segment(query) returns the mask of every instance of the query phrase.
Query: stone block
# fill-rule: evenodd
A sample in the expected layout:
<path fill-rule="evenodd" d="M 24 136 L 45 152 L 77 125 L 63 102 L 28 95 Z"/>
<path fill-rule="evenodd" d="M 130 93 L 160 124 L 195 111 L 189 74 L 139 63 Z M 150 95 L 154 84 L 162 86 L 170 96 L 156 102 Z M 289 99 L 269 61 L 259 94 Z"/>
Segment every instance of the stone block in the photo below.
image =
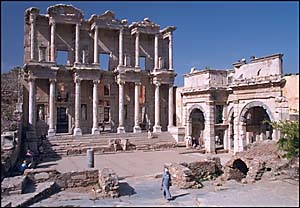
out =
<path fill-rule="evenodd" d="M 119 195 L 119 186 L 118 177 L 112 169 L 108 168 L 104 168 L 103 170 L 99 170 L 99 183 L 100 187 L 105 194 L 106 195 L 110 197 L 118 197 Z"/>

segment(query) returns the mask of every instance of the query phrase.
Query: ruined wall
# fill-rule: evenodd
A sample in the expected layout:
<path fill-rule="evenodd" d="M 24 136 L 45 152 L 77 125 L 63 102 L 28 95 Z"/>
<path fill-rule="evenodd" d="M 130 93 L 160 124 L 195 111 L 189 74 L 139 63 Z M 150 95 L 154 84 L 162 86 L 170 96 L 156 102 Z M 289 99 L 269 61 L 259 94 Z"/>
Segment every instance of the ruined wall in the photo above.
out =
<path fill-rule="evenodd" d="M 284 78 L 286 81 L 286 82 L 283 88 L 283 95 L 287 100 L 289 107 L 289 114 L 298 114 L 299 116 L 299 75 L 291 75 L 289 76 L 284 76 Z M 296 111 L 293 110 L 295 109 Z"/>

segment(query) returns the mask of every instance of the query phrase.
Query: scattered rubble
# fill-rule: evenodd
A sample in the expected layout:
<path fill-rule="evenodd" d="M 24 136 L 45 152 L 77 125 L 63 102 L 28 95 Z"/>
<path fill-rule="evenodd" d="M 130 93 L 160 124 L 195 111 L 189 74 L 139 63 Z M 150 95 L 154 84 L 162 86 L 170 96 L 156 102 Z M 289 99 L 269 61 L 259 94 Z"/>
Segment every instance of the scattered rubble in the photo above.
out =
<path fill-rule="evenodd" d="M 108 196 L 114 198 L 119 196 L 119 183 L 118 178 L 114 171 L 112 169 L 108 168 L 104 168 L 103 170 L 99 170 L 99 184 L 102 191 L 103 192 Z"/>

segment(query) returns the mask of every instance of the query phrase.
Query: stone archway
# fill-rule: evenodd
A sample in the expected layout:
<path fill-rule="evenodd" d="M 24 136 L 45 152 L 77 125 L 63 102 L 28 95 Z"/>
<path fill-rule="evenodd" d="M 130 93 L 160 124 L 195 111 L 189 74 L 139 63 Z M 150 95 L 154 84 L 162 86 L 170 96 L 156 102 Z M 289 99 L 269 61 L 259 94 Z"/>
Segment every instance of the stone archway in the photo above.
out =
<path fill-rule="evenodd" d="M 198 140 L 199 145 L 203 147 L 204 145 L 204 137 L 205 121 L 204 112 L 199 108 L 193 108 L 190 113 L 189 116 L 189 122 L 190 134 L 189 136 L 196 138 L 197 142 Z"/>
<path fill-rule="evenodd" d="M 275 120 L 268 106 L 263 103 L 258 101 L 254 101 L 246 105 L 241 112 L 240 117 L 240 123 L 242 134 L 245 138 L 246 145 L 254 142 L 268 139 L 272 139 L 273 129 L 270 124 L 269 124 L 264 121 L 271 121 Z"/>

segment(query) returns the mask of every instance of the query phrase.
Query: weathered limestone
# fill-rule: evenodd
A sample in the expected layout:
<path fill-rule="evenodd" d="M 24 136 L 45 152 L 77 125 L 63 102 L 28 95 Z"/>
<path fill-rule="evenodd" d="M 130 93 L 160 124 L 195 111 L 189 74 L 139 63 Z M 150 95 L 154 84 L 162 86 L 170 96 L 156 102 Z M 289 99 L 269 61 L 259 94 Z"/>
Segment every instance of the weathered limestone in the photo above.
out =
<path fill-rule="evenodd" d="M 94 80 L 93 83 L 93 123 L 92 134 L 100 134 L 100 132 L 98 126 L 98 88 L 99 80 Z"/>
<path fill-rule="evenodd" d="M 121 28 L 120 27 L 119 34 L 119 66 L 122 66 L 123 64 L 123 30 L 125 29 Z"/>
<path fill-rule="evenodd" d="M 75 136 L 82 135 L 82 132 L 80 126 L 80 120 L 81 104 L 80 98 L 81 90 L 80 85 L 81 79 L 79 77 L 75 77 L 75 109 L 75 128 L 73 134 Z"/>
<path fill-rule="evenodd" d="M 99 27 L 95 26 L 94 31 L 94 64 L 98 64 L 99 63 L 98 60 L 98 28 Z"/>
<path fill-rule="evenodd" d="M 139 32 L 136 32 L 135 36 L 136 34 L 135 45 L 135 67 L 138 68 L 139 68 Z"/>
<path fill-rule="evenodd" d="M 36 96 L 35 94 L 36 90 L 35 79 L 31 77 L 29 77 L 29 126 L 30 124 L 29 128 L 34 129 L 35 129 L 36 113 Z"/>
<path fill-rule="evenodd" d="M 154 43 L 154 70 L 160 69 L 159 68 L 158 63 L 159 60 L 158 59 L 158 38 L 159 34 L 155 34 Z"/>
<path fill-rule="evenodd" d="M 175 72 L 168 70 L 164 63 L 167 58 L 172 56 L 172 37 L 169 37 L 169 31 L 173 32 L 175 27 L 170 27 L 160 30 L 160 26 L 147 19 L 127 25 L 127 20 L 119 20 L 115 18 L 115 14 L 111 11 L 85 18 L 82 11 L 70 5 L 58 4 L 48 8 L 46 14 L 39 14 L 39 10 L 35 8 L 26 11 L 24 19 L 25 25 L 24 66 L 23 70 L 25 79 L 30 73 L 36 80 L 36 93 L 37 101 L 30 110 L 32 123 L 39 108 L 41 117 L 35 126 L 37 137 L 46 134 L 50 136 L 65 133 L 76 135 L 97 133 L 98 123 L 105 124 L 104 131 L 109 131 L 109 125 L 112 132 L 138 132 L 143 131 L 155 124 L 154 97 L 155 87 L 152 83 L 153 77 L 165 85 L 174 83 Z M 163 87 L 157 100 L 164 109 L 160 111 L 157 131 L 168 129 L 168 113 L 172 114 L 172 109 L 168 110 L 168 105 L 158 100 L 168 100 L 168 89 Z M 101 80 L 96 93 L 93 89 L 92 80 Z M 118 79 L 129 84 L 118 88 Z M 107 67 L 101 64 L 100 69 L 100 57 L 106 59 Z M 130 90 L 132 83 L 140 82 L 140 86 L 136 86 L 134 90 Z M 25 113 L 26 127 L 29 123 L 29 114 Z M 56 63 L 57 59 L 65 58 L 65 63 Z M 55 86 L 44 80 L 56 80 Z M 25 99 L 25 106 L 29 106 L 29 99 Z M 77 75 L 80 80 L 71 83 Z M 143 60 L 143 69 L 141 69 L 140 59 Z M 29 82 L 26 78 L 28 85 L 26 89 L 29 94 Z M 133 42 L 134 48 L 129 44 Z M 163 40 L 169 38 L 169 42 Z M 94 99 L 98 99 L 97 104 Z"/>
<path fill-rule="evenodd" d="M 169 70 L 174 70 L 173 67 L 173 36 L 171 32 L 170 31 L 169 38 Z"/>
<path fill-rule="evenodd" d="M 56 61 L 55 56 L 56 51 L 54 50 L 56 50 L 55 47 L 55 37 L 56 23 L 52 21 L 51 24 L 51 34 L 50 38 L 51 36 L 50 41 L 51 39 L 50 46 L 50 60 L 51 62 L 55 62 Z"/>
<path fill-rule="evenodd" d="M 139 109 L 139 95 L 140 87 L 141 83 L 140 82 L 136 82 L 135 85 L 135 115 L 134 113 L 135 119 L 135 125 L 133 130 L 136 134 L 137 133 L 141 132 L 141 129 L 139 125 L 139 114 L 140 116 Z"/>
<path fill-rule="evenodd" d="M 49 122 L 48 137 L 50 137 L 54 136 L 56 132 L 55 131 L 54 121 L 55 111 L 55 85 L 56 80 L 52 79 L 50 79 L 50 83 L 49 102 L 49 109 L 50 113 Z"/>
<path fill-rule="evenodd" d="M 156 81 L 154 84 L 155 84 L 155 124 L 153 128 L 153 131 L 156 132 L 161 132 L 160 119 L 160 85 L 162 84 Z"/>
<path fill-rule="evenodd" d="M 118 178 L 116 174 L 112 169 L 108 168 L 103 168 L 105 169 L 99 170 L 99 184 L 101 188 L 102 191 L 108 196 L 114 198 L 119 196 L 119 183 Z"/>
<path fill-rule="evenodd" d="M 173 84 L 169 84 L 169 103 L 168 101 L 169 106 L 168 104 L 169 110 L 169 122 L 168 129 L 172 128 L 174 126 L 173 123 L 174 106 L 173 101 Z"/>
<path fill-rule="evenodd" d="M 214 125 L 215 121 L 214 110 L 214 102 L 212 101 L 208 101 L 207 103 L 206 101 L 207 116 L 205 124 L 205 128 L 204 132 L 205 138 L 205 149 L 207 153 L 215 153 L 215 134 Z"/>
<path fill-rule="evenodd" d="M 119 110 L 119 126 L 117 130 L 118 133 L 125 133 L 124 124 L 124 88 L 125 82 L 121 81 L 119 81 Z"/>
<path fill-rule="evenodd" d="M 75 31 L 76 29 L 75 36 L 75 63 L 79 63 L 80 62 L 79 59 L 79 55 L 80 39 L 80 25 L 78 24 L 76 24 L 76 28 Z"/>

